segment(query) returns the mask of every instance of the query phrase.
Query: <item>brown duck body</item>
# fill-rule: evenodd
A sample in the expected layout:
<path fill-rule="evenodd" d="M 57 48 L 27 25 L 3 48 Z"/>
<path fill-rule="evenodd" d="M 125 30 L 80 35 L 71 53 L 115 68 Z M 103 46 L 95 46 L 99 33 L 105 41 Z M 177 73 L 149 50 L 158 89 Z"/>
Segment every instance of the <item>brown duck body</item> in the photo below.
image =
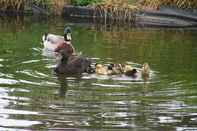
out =
<path fill-rule="evenodd" d="M 91 67 L 91 60 L 85 57 L 73 55 L 70 56 L 66 58 L 63 56 L 60 62 L 55 69 L 56 74 L 57 73 L 64 74 L 79 75 L 83 73 L 88 72 Z"/>
<path fill-rule="evenodd" d="M 56 50 L 55 48 L 55 52 L 61 52 L 62 55 L 66 55 L 67 57 L 72 55 L 75 54 L 75 50 L 71 43 L 72 42 L 66 41 L 62 42 L 64 43 L 59 44 L 59 46 L 57 46 Z"/>
<path fill-rule="evenodd" d="M 57 65 L 56 69 L 55 67 L 55 72 L 57 73 L 64 74 L 79 75 L 85 72 L 89 72 L 87 71 L 91 70 L 91 61 L 90 59 L 86 57 L 80 56 L 75 55 L 75 53 L 74 49 L 71 44 L 65 43 L 64 43 L 60 46 L 62 47 L 57 48 L 56 51 L 57 52 L 61 54 L 61 59 Z"/>

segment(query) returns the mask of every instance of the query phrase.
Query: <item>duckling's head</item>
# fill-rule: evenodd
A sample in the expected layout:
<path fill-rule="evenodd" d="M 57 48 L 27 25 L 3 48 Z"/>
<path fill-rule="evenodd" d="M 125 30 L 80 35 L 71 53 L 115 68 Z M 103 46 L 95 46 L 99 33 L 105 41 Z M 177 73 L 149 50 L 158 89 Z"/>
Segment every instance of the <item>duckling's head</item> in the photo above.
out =
<path fill-rule="evenodd" d="M 150 67 L 148 63 L 144 63 L 142 67 L 142 75 L 145 77 L 149 77 L 150 73 Z"/>
<path fill-rule="evenodd" d="M 67 41 L 71 41 L 72 40 L 71 33 L 71 28 L 68 26 L 66 26 L 64 30 L 64 40 Z"/>
<path fill-rule="evenodd" d="M 104 65 L 100 64 L 95 64 L 95 70 L 96 74 L 103 75 L 107 75 L 111 74 L 111 70 L 108 70 L 108 67 Z"/>
<path fill-rule="evenodd" d="M 103 65 L 101 64 L 96 63 L 95 65 L 96 69 L 99 69 L 103 68 Z"/>

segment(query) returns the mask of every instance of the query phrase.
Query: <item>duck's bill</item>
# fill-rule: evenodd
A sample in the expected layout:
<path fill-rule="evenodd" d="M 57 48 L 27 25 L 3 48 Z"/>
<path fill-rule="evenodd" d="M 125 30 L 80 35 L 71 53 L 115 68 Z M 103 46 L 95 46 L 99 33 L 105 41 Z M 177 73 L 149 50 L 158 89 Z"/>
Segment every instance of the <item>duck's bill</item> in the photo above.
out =
<path fill-rule="evenodd" d="M 68 33 L 67 36 L 67 40 L 71 41 L 72 40 L 71 33 Z"/>

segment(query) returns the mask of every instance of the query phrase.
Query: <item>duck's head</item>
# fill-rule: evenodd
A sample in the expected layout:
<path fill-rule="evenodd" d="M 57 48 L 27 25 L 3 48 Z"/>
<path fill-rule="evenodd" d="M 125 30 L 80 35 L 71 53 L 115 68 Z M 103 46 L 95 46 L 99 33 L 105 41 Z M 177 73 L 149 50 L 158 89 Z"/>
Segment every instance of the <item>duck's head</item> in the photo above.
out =
<path fill-rule="evenodd" d="M 67 41 L 71 41 L 72 39 L 71 33 L 71 29 L 68 25 L 66 28 L 65 26 L 64 33 L 64 40 Z"/>

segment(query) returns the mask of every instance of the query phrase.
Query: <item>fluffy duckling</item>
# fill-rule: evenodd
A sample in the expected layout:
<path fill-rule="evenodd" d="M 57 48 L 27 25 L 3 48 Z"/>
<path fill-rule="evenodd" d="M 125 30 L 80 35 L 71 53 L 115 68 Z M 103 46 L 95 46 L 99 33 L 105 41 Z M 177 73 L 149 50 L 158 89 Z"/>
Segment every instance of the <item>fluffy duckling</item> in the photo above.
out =
<path fill-rule="evenodd" d="M 67 44 L 72 48 L 74 49 L 71 43 L 72 38 L 71 35 L 71 28 L 69 27 L 65 27 L 64 32 L 64 36 L 57 35 L 53 34 L 45 33 L 42 37 L 42 42 L 44 46 L 45 49 L 52 51 L 59 50 L 57 49 L 62 48 L 63 44 Z"/>
<path fill-rule="evenodd" d="M 150 67 L 148 63 L 144 63 L 142 67 L 142 71 L 141 72 L 142 76 L 144 79 L 148 79 L 150 75 Z"/>
<path fill-rule="evenodd" d="M 122 68 L 124 73 L 128 72 L 129 71 L 133 70 L 133 67 L 130 65 L 122 64 Z"/>
<path fill-rule="evenodd" d="M 130 65 L 124 65 L 126 64 L 122 65 L 124 74 L 127 76 L 133 77 L 137 77 L 137 73 L 138 73 L 137 69 L 134 68 Z"/>
<path fill-rule="evenodd" d="M 108 70 L 112 71 L 111 72 L 111 75 L 118 75 L 123 73 L 123 68 L 121 64 L 112 64 L 108 65 Z"/>
<path fill-rule="evenodd" d="M 105 75 L 115 75 L 122 74 L 122 69 L 121 64 L 111 64 L 107 65 L 97 64 L 95 66 L 95 70 L 96 74 Z"/>
<path fill-rule="evenodd" d="M 83 73 L 87 72 L 92 71 L 91 66 L 91 60 L 88 58 L 82 56 L 72 55 L 74 54 L 69 54 L 67 51 L 61 50 L 60 53 L 62 57 L 58 64 L 57 65 L 56 69 L 55 67 L 55 72 L 59 74 L 74 75 L 81 75 Z"/>
<path fill-rule="evenodd" d="M 129 76 L 134 78 L 137 77 L 137 73 L 138 73 L 137 69 L 131 69 L 133 70 L 129 70 L 124 73 L 126 76 Z"/>
<path fill-rule="evenodd" d="M 105 66 L 101 64 L 96 63 L 95 66 L 95 70 L 96 74 L 103 75 L 108 75 L 110 73 L 106 66 Z"/>

